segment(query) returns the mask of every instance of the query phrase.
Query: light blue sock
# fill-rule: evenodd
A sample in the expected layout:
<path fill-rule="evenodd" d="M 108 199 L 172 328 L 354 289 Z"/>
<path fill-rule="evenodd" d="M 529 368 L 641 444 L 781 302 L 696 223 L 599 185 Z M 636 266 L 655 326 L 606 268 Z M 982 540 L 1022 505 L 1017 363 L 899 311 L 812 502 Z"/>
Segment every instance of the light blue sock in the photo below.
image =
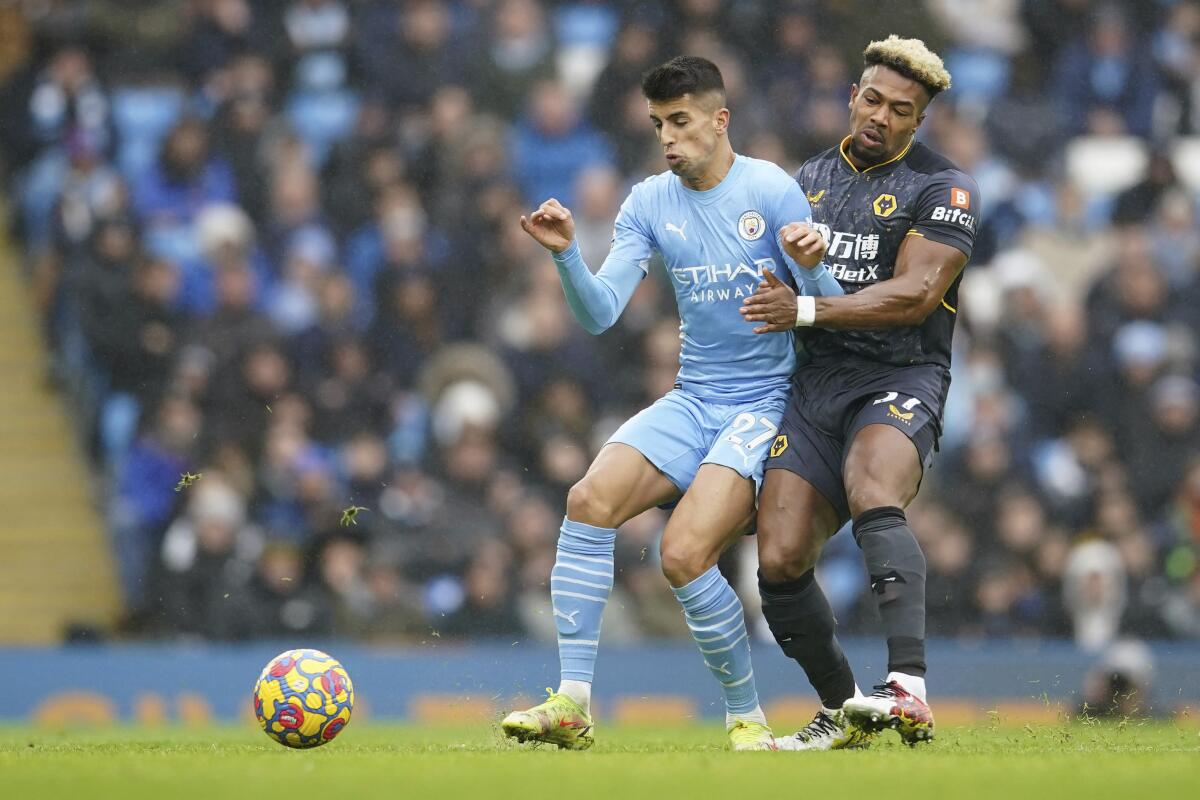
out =
<path fill-rule="evenodd" d="M 682 587 L 672 589 L 684 609 L 686 621 L 710 671 L 721 684 L 725 695 L 727 714 L 743 714 L 755 710 L 759 704 L 753 676 L 750 647 L 742 603 L 726 579 L 715 565 L 699 577 Z"/>
<path fill-rule="evenodd" d="M 551 577 L 551 592 L 554 618 L 557 630 L 562 680 L 592 682 L 595 662 L 597 657 L 602 615 L 613 585 L 613 559 L 616 529 L 595 527 L 564 518 L 558 542 L 556 560 Z"/>

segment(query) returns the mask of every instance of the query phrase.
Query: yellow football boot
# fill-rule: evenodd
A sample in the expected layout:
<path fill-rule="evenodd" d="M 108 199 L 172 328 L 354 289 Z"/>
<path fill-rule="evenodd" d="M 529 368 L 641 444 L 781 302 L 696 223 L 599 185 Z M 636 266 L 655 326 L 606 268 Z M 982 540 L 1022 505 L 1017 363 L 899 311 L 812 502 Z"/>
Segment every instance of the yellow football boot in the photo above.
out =
<path fill-rule="evenodd" d="M 727 728 L 731 749 L 735 751 L 773 751 L 778 749 L 771 728 L 764 724 L 756 722 L 743 720 L 737 720 Z"/>
<path fill-rule="evenodd" d="M 591 717 L 575 700 L 564 694 L 547 689 L 549 697 L 546 701 L 525 711 L 513 711 L 500 724 L 506 737 L 516 738 L 518 742 L 535 741 L 553 744 L 562 749 L 584 750 L 590 748 L 594 742 L 593 735 L 593 723 Z"/>

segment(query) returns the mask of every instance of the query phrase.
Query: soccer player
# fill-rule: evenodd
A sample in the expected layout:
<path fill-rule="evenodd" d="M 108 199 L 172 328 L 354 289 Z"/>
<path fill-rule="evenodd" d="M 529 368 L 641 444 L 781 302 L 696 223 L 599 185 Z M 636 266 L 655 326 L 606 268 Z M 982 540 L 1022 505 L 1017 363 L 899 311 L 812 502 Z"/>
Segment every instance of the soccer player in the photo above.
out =
<path fill-rule="evenodd" d="M 793 219 L 807 219 L 810 211 L 801 189 L 776 165 L 735 154 L 728 139 L 729 112 L 719 69 L 705 58 L 678 57 L 646 73 L 642 88 L 669 170 L 637 184 L 619 210 L 610 253 L 594 275 L 581 258 L 570 211 L 551 198 L 520 223 L 525 231 L 552 252 L 571 311 L 586 330 L 597 335 L 614 324 L 648 269 L 652 251 L 660 253 L 675 291 L 681 320 L 681 364 L 675 389 L 622 425 L 601 450 L 588 472 L 569 492 L 550 584 L 560 654 L 561 684 L 545 703 L 512 713 L 501 722 L 506 735 L 580 750 L 593 742 L 590 695 L 603 611 L 612 587 L 615 528 L 648 509 L 677 501 L 661 543 L 661 564 L 706 664 L 725 692 L 727 730 L 733 750 L 776 749 L 757 698 L 742 603 L 716 565 L 719 556 L 752 521 L 764 457 L 777 432 L 795 359 L 790 333 L 756 337 L 739 316 L 739 308 L 769 274 L 807 292 L 842 291 L 820 263 L 825 243 L 817 232 L 802 225 L 791 228 L 791 259 L 783 254 L 776 232 Z"/>
<path fill-rule="evenodd" d="M 913 139 L 931 100 L 951 84 L 941 60 L 919 40 L 890 37 L 865 48 L 865 70 L 850 92 L 850 133 L 840 144 L 804 163 L 796 177 L 812 206 L 814 226 L 829 238 L 826 267 L 845 289 L 845 297 L 799 297 L 788 287 L 767 286 L 746 301 L 741 313 L 764 335 L 800 327 L 811 362 L 797 369 L 787 411 L 767 464 L 758 517 L 759 576 L 764 615 L 780 648 L 801 665 L 821 699 L 822 709 L 807 727 L 779 744 L 784 749 L 829 749 L 863 744 L 871 734 L 892 726 L 908 744 L 932 737 L 934 726 L 925 689 L 925 560 L 904 515 L 936 448 L 950 375 L 951 338 L 957 312 L 957 289 L 976 234 L 980 198 L 976 183 L 948 160 Z M 864 556 L 887 638 L 889 674 L 868 697 L 861 695 L 835 635 L 835 619 L 812 570 L 825 541 L 849 520 Z"/>

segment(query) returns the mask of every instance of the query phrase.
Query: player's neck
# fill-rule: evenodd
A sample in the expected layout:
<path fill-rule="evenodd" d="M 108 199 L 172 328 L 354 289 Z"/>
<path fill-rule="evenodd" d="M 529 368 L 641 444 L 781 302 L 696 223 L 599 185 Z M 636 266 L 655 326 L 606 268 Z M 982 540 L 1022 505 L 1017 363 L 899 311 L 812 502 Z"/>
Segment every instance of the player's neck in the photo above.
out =
<path fill-rule="evenodd" d="M 695 178 L 688 178 L 681 176 L 681 179 L 688 188 L 697 191 L 706 191 L 719 185 L 729 172 L 735 162 L 735 153 L 727 143 L 723 150 L 715 155 L 708 170 Z"/>
<path fill-rule="evenodd" d="M 889 163 L 895 160 L 907 150 L 912 141 L 911 139 L 902 147 L 894 153 L 886 154 L 878 159 L 870 161 L 865 160 L 855 152 L 851 138 L 847 137 L 841 144 L 841 150 L 846 159 L 860 172 Z"/>

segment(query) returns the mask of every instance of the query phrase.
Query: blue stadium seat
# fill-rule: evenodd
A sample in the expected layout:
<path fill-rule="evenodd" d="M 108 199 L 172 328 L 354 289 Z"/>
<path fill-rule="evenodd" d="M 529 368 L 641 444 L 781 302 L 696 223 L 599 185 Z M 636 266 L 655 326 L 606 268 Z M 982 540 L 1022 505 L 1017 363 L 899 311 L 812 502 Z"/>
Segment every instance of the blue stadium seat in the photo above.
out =
<path fill-rule="evenodd" d="M 360 100 L 354 92 L 343 90 L 326 91 L 298 91 L 291 94 L 287 104 L 286 115 L 296 133 L 309 147 L 317 164 L 323 163 L 332 145 L 344 138 L 352 131 L 359 110 Z"/>
<path fill-rule="evenodd" d="M 1004 94 L 1007 90 L 1010 81 L 1011 65 L 1009 61 L 1003 54 L 988 50 L 963 48 L 948 53 L 945 59 L 945 65 L 953 76 L 953 87 L 950 91 L 957 96 L 981 103 L 990 103 Z"/>
<path fill-rule="evenodd" d="M 112 98 L 113 121 L 118 134 L 117 165 L 124 177 L 130 181 L 152 163 L 157 156 L 163 139 L 184 112 L 185 93 L 177 87 L 124 87 L 114 90 Z"/>

